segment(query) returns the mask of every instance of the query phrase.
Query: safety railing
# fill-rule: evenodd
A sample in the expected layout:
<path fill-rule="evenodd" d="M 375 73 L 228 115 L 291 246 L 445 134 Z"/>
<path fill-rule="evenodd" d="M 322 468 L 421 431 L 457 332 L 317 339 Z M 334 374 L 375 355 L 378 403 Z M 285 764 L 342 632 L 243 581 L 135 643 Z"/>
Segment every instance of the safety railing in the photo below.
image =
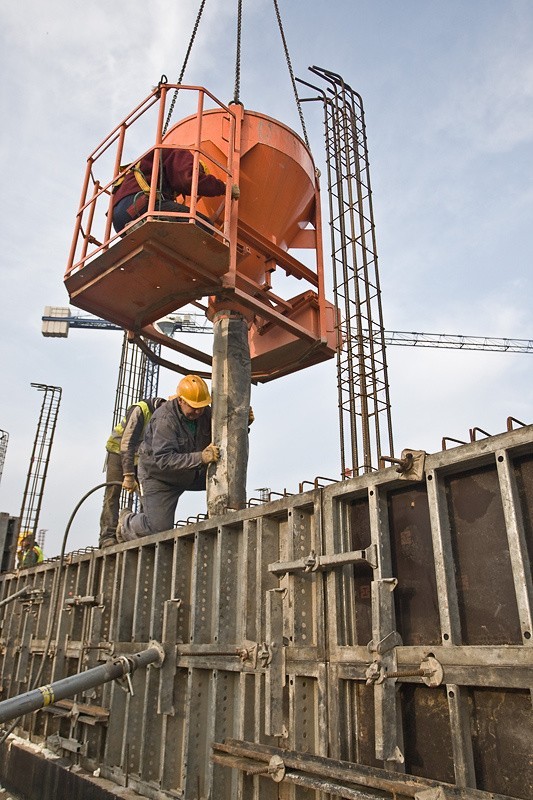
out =
<path fill-rule="evenodd" d="M 65 278 L 77 271 L 120 239 L 123 233 L 115 233 L 112 228 L 113 188 L 130 166 L 151 153 L 159 153 L 174 146 L 168 139 L 172 129 L 163 137 L 163 130 L 169 90 L 179 91 L 178 106 L 196 117 L 195 140 L 188 149 L 193 153 L 193 166 L 189 212 L 161 211 L 156 210 L 157 190 L 160 175 L 160 159 L 154 156 L 147 209 L 126 228 L 146 219 L 175 218 L 194 223 L 199 220 L 197 212 L 197 196 L 200 161 L 219 174 L 226 183 L 226 193 L 214 223 L 202 218 L 201 223 L 227 243 L 229 236 L 232 166 L 232 154 L 235 132 L 235 116 L 231 109 L 203 87 L 161 83 L 120 122 L 88 156 Z M 203 114 L 211 108 L 221 109 L 227 114 L 229 123 L 225 160 L 220 160 L 201 147 Z M 153 143 L 146 149 L 146 141 Z"/>

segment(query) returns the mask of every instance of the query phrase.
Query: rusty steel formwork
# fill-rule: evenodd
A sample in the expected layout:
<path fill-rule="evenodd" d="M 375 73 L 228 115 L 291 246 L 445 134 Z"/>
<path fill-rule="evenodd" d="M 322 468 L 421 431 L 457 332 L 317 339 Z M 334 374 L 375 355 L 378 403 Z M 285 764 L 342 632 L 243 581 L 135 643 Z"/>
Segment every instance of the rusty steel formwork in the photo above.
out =
<path fill-rule="evenodd" d="M 20 718 L 15 733 L 56 750 L 63 758 L 146 797 L 225 800 L 417 798 L 423 800 L 509 797 L 530 800 L 533 796 L 532 625 L 533 425 L 431 455 L 415 452 L 409 469 L 400 474 L 395 466 L 126 544 L 71 556 L 60 572 L 58 561 L 0 576 L 2 600 L 28 586 L 33 592 L 1 606 L 1 682 L 3 699 L 53 681 L 97 665 L 109 658 L 143 651 L 153 640 L 164 645 L 163 666 L 135 671 L 130 686 L 113 682 Z"/>

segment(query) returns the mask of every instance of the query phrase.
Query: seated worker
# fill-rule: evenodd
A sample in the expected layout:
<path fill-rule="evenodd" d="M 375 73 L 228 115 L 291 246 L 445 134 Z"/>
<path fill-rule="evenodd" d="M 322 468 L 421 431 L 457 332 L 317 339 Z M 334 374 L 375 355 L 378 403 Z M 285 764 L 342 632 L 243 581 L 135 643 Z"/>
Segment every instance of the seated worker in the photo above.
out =
<path fill-rule="evenodd" d="M 138 489 L 136 474 L 137 455 L 145 429 L 154 411 L 165 402 L 164 398 L 157 397 L 141 400 L 129 406 L 123 419 L 113 430 L 106 443 L 106 483 L 115 482 L 121 482 L 123 486 L 115 485 L 106 486 L 100 520 L 100 529 L 99 548 L 106 547 L 116 544 L 116 529 L 118 521 L 120 500 L 122 488 L 130 493 Z"/>
<path fill-rule="evenodd" d="M 151 175 L 154 155 L 156 151 L 152 151 L 131 167 L 123 179 L 115 186 L 113 194 L 113 226 L 118 233 L 130 222 L 145 213 L 148 207 L 148 198 L 150 190 L 149 182 Z M 193 163 L 193 154 L 188 150 L 175 148 L 158 151 L 161 155 L 158 180 L 160 188 L 157 195 L 155 209 L 161 211 L 188 213 L 190 208 L 174 199 L 178 196 L 190 196 L 192 183 Z M 204 164 L 200 161 L 198 179 L 198 197 L 213 197 L 225 195 L 226 184 L 208 172 Z M 233 187 L 232 198 L 238 191 L 237 187 Z M 182 221 L 177 218 L 173 221 Z"/>
<path fill-rule="evenodd" d="M 175 395 L 155 411 L 147 427 L 139 452 L 138 472 L 143 510 L 140 514 L 124 509 L 120 512 L 116 535 L 119 542 L 129 541 L 152 533 L 170 530 L 174 527 L 174 514 L 180 497 L 184 491 L 201 491 L 206 489 L 206 465 L 219 459 L 219 448 L 211 442 L 211 399 L 207 385 L 202 378 L 196 375 L 187 375 L 178 384 Z"/>

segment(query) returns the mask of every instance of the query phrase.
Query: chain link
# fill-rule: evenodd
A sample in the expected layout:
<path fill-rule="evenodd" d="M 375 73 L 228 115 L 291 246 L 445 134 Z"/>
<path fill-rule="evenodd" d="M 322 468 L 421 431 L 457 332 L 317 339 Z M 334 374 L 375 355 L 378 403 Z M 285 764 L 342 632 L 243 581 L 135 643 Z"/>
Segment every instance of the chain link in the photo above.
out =
<path fill-rule="evenodd" d="M 196 35 L 204 8 L 206 0 L 201 0 L 201 2 L 189 43 L 184 61 L 182 67 L 177 83 L 179 85 L 182 83 L 185 71 L 192 48 Z M 164 136 L 166 132 L 172 116 L 179 89 L 175 89 L 173 95 L 168 114 L 163 128 L 162 135 Z"/>
<path fill-rule="evenodd" d="M 237 29 L 236 59 L 235 68 L 235 82 L 233 103 L 240 103 L 240 82 L 241 60 L 241 47 L 242 25 L 242 0 L 238 0 Z"/>
<path fill-rule="evenodd" d="M 280 14 L 277 0 L 273 0 L 280 33 L 282 40 L 289 72 L 299 115 L 305 142 L 309 149 L 309 142 L 302 110 L 301 104 L 298 96 L 294 74 L 290 57 Z"/>

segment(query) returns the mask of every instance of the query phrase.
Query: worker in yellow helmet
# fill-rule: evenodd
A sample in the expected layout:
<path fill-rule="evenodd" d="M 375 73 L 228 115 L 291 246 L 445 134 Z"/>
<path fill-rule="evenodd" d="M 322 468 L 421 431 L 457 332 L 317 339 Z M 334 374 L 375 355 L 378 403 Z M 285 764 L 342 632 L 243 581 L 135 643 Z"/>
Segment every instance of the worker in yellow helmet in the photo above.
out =
<path fill-rule="evenodd" d="M 20 550 L 17 553 L 18 564 L 17 565 L 19 569 L 31 567 L 44 561 L 44 555 L 42 549 L 36 544 L 32 533 L 28 533 L 22 538 Z"/>
<path fill-rule="evenodd" d="M 200 376 L 189 374 L 179 381 L 175 394 L 155 411 L 146 428 L 143 441 L 139 449 L 138 475 L 141 491 L 143 511 L 136 514 L 125 509 L 120 512 L 116 535 L 119 542 L 127 541 L 153 533 L 172 529 L 174 525 L 174 514 L 181 494 L 185 491 L 197 491 L 206 490 L 206 465 L 219 459 L 219 449 L 211 440 L 211 397 L 206 383 Z"/>

